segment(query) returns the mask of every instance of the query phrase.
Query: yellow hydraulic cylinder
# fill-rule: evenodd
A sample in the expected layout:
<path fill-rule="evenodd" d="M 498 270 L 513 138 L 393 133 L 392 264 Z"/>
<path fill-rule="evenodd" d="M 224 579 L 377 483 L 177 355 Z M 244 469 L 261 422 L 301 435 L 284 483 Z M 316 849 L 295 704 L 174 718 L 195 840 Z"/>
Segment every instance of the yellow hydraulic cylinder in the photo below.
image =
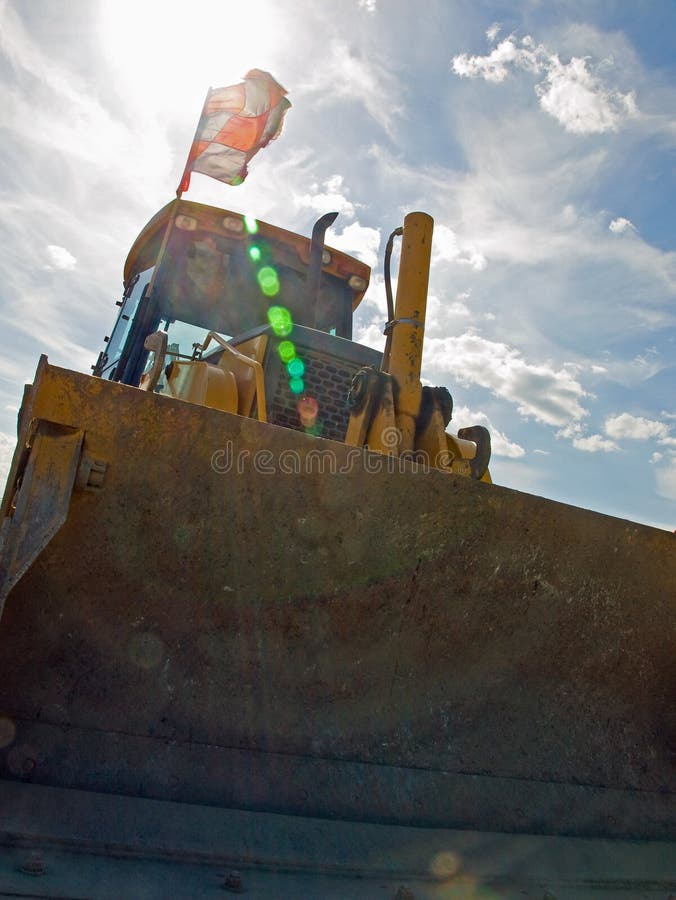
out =
<path fill-rule="evenodd" d="M 394 322 L 388 324 L 392 331 L 388 369 L 396 384 L 395 399 L 396 424 L 400 434 L 400 452 L 414 449 L 416 421 L 420 411 L 422 388 L 420 379 L 433 227 L 433 218 L 423 212 L 412 212 L 405 216 L 395 306 Z"/>

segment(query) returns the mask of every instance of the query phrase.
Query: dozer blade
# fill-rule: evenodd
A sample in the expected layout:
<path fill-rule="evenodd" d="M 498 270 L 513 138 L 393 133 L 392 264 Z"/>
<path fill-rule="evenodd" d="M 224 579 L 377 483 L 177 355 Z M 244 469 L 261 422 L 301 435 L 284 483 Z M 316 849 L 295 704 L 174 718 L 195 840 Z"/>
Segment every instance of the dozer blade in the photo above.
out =
<path fill-rule="evenodd" d="M 41 366 L 31 394 L 30 420 L 85 435 L 66 520 L 9 593 L 0 626 L 0 714 L 5 736 L 0 762 L 2 777 L 50 786 L 258 811 L 413 825 L 563 835 L 674 839 L 675 835 L 676 543 L 673 535 L 495 486 L 423 469 L 346 446 L 46 365 Z M 24 477 L 8 515 L 43 503 L 48 481 Z M 93 485 L 81 473 L 95 463 L 99 476 Z"/>

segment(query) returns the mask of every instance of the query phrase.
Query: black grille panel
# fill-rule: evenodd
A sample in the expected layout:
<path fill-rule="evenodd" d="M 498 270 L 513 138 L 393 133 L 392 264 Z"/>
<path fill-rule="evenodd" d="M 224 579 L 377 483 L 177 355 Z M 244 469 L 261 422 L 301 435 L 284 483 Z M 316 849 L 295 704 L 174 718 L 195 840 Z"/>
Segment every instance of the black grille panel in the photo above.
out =
<path fill-rule="evenodd" d="M 305 364 L 305 391 L 302 396 L 315 398 L 319 404 L 318 421 L 321 425 L 320 437 L 342 441 L 345 436 L 349 420 L 349 411 L 346 405 L 346 400 L 353 376 L 364 364 L 340 359 L 308 348 L 298 348 L 299 355 Z M 297 411 L 299 397 L 291 391 L 285 369 L 282 368 L 268 412 L 269 421 L 274 424 L 298 430 L 304 430 Z"/>
<path fill-rule="evenodd" d="M 355 343 L 345 338 L 300 325 L 294 325 L 291 334 L 283 338 L 274 334 L 270 326 L 260 326 L 231 341 L 235 347 L 255 337 L 267 334 L 268 340 L 263 361 L 268 421 L 272 424 L 297 430 L 304 431 L 297 408 L 300 398 L 314 398 L 319 404 L 317 422 L 322 428 L 318 431 L 312 428 L 312 433 L 327 439 L 344 441 L 350 417 L 346 402 L 353 377 L 361 368 L 369 366 L 380 369 L 382 353 L 372 348 Z M 290 390 L 288 373 L 279 356 L 279 345 L 282 340 L 291 340 L 295 346 L 296 354 L 305 364 L 304 380 L 304 392 L 298 396 Z M 251 414 L 256 415 L 255 407 Z"/>

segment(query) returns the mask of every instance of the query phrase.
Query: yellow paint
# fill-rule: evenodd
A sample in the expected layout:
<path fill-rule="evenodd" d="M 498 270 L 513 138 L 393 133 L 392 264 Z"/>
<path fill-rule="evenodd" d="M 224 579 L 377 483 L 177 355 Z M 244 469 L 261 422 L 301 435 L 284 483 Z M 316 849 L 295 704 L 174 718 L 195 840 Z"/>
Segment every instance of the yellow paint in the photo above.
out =
<path fill-rule="evenodd" d="M 238 406 L 238 397 L 237 386 L 234 375 L 202 361 L 173 361 L 167 381 L 167 390 L 172 397 L 227 412 L 236 413 Z"/>
<path fill-rule="evenodd" d="M 400 433 L 400 452 L 414 449 L 416 422 L 419 414 L 422 394 L 420 377 L 433 227 L 433 219 L 423 212 L 412 212 L 405 217 L 395 307 L 395 318 L 393 327 L 389 366 L 389 370 L 396 382 L 396 423 Z"/>
<path fill-rule="evenodd" d="M 210 331 L 202 345 L 201 349 L 203 353 L 211 342 L 217 343 L 225 352 L 225 356 L 251 369 L 254 375 L 258 417 L 260 421 L 267 422 L 267 410 L 263 368 L 260 362 L 245 355 L 237 350 L 228 342 L 217 333 Z"/>
<path fill-rule="evenodd" d="M 238 414 L 249 417 L 253 415 L 254 405 L 256 399 L 257 389 L 256 371 L 249 365 L 231 354 L 223 354 L 218 364 L 222 368 L 233 373 L 237 382 L 239 397 Z M 233 345 L 239 354 L 253 360 L 262 366 L 268 343 L 268 334 L 262 334 L 248 340 Z"/>

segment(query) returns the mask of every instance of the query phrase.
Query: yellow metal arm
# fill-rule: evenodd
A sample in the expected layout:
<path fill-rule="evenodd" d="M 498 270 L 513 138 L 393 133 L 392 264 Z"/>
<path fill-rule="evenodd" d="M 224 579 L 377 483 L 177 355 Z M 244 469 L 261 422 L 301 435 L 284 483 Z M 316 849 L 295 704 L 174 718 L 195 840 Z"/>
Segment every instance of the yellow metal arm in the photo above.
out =
<path fill-rule="evenodd" d="M 388 366 L 395 383 L 396 424 L 401 434 L 400 451 L 414 450 L 416 423 L 420 410 L 422 391 L 420 377 L 433 225 L 433 219 L 425 213 L 413 212 L 405 216 L 394 320 L 389 326 L 392 332 Z"/>

